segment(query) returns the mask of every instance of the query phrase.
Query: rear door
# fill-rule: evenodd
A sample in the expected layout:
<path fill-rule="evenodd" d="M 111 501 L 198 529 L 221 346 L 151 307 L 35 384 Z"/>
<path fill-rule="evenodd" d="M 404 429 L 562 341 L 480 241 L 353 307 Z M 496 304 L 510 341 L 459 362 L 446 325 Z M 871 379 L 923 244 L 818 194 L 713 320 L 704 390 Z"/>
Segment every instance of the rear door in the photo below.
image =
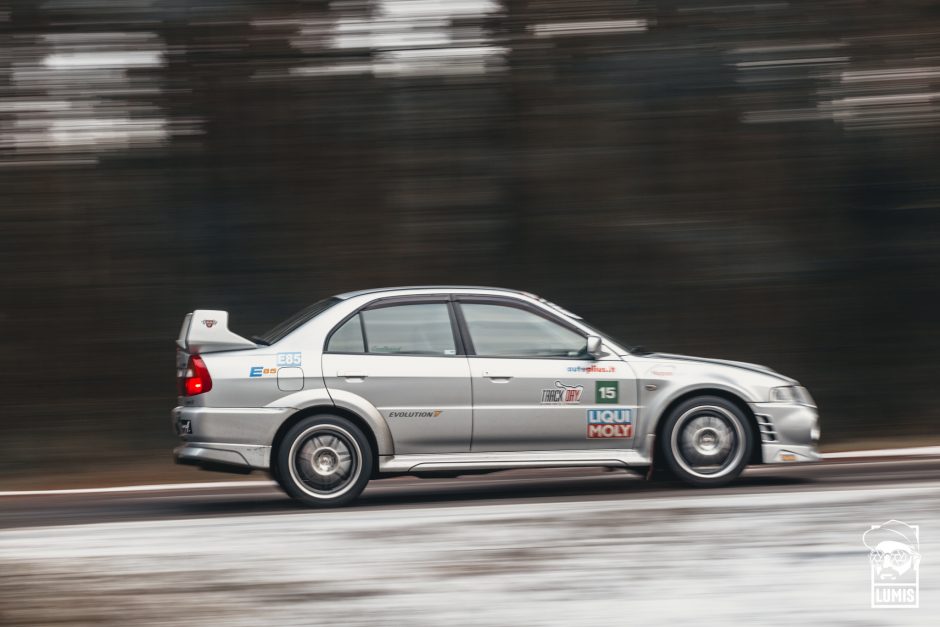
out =
<path fill-rule="evenodd" d="M 363 308 L 336 327 L 327 340 L 322 363 L 325 381 L 329 391 L 343 390 L 363 397 L 385 417 L 392 433 L 396 454 L 469 452 L 472 424 L 471 391 L 469 365 L 460 341 L 452 306 L 447 295 L 380 299 Z"/>
<path fill-rule="evenodd" d="M 586 353 L 587 333 L 544 310 L 515 299 L 459 296 L 458 314 L 464 329 L 473 389 L 473 451 L 571 450 L 605 448 L 632 448 L 637 406 L 636 380 L 630 367 L 613 354 L 596 361 Z"/>

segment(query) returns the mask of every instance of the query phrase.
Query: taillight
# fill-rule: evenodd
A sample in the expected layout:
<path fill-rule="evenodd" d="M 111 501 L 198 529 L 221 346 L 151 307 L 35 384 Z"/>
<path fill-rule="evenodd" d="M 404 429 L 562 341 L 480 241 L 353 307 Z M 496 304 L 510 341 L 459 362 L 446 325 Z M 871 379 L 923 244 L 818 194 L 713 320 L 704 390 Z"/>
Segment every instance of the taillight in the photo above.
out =
<path fill-rule="evenodd" d="M 187 366 L 180 381 L 180 393 L 184 396 L 195 396 L 212 390 L 212 380 L 204 361 L 197 354 L 189 357 Z"/>

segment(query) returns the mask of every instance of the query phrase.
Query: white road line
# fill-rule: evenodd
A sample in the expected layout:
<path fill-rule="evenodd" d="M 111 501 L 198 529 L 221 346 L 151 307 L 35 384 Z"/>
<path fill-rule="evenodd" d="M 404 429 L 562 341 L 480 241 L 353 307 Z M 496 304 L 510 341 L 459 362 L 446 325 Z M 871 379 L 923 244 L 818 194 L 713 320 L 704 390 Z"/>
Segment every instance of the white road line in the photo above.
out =
<path fill-rule="evenodd" d="M 940 456 L 940 446 L 934 446 L 930 447 L 921 447 L 890 449 L 828 453 L 822 455 L 823 459 L 861 458 L 899 456 L 905 457 L 910 456 Z"/>
<path fill-rule="evenodd" d="M 127 486 L 95 488 L 59 489 L 23 491 L 0 491 L 0 497 L 9 496 L 27 496 L 116 493 L 185 490 L 194 489 L 273 487 L 277 485 L 276 481 L 256 480 L 240 481 L 166 484 Z M 500 479 L 479 481 L 465 482 L 461 485 L 484 485 L 501 483 Z M 371 491 L 391 489 L 398 487 L 386 484 L 372 484 L 367 488 Z M 524 479 L 514 479 L 512 483 L 521 483 L 545 481 L 545 477 Z M 551 480 L 556 482 L 578 480 L 583 477 L 556 477 Z"/>
<path fill-rule="evenodd" d="M 200 489 L 267 487 L 277 485 L 274 481 L 250 481 L 205 482 L 197 483 L 156 484 L 129 486 L 94 488 L 10 491 L 0 491 L 0 497 L 7 496 L 61 495 L 81 494 L 116 493 L 158 491 Z"/>
<path fill-rule="evenodd" d="M 0 491 L 0 497 L 55 495 L 97 494 L 204 489 L 215 489 L 269 487 L 275 486 L 277 482 L 262 480 L 248 480 L 244 481 L 209 482 L 193 483 L 157 484 L 111 487 L 43 490 Z M 940 446 L 922 447 L 827 453 L 822 455 L 823 460 L 836 459 L 860 459 L 882 457 L 901 457 L 940 456 Z"/>

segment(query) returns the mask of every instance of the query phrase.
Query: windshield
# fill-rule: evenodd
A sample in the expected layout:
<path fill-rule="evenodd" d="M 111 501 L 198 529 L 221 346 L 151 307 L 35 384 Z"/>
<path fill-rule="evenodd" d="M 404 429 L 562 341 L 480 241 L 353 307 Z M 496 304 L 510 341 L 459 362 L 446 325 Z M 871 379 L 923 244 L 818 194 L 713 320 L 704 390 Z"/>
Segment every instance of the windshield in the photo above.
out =
<path fill-rule="evenodd" d="M 636 355 L 643 355 L 650 354 L 650 351 L 638 346 L 633 346 L 622 341 L 613 335 L 606 333 L 587 323 L 584 319 L 560 306 L 543 298 L 539 298 L 539 301 L 545 305 L 568 317 L 575 319 L 580 324 L 597 335 L 608 338 L 629 352 Z"/>
<path fill-rule="evenodd" d="M 566 316 L 577 320 L 582 321 L 582 318 L 576 314 L 573 313 L 558 305 L 543 298 L 538 298 L 539 302 L 561 313 Z"/>
<path fill-rule="evenodd" d="M 255 341 L 268 345 L 275 343 L 295 330 L 307 322 L 318 316 L 342 300 L 336 297 L 332 297 L 320 301 L 309 306 L 292 316 L 269 331 L 261 335 L 251 338 Z"/>

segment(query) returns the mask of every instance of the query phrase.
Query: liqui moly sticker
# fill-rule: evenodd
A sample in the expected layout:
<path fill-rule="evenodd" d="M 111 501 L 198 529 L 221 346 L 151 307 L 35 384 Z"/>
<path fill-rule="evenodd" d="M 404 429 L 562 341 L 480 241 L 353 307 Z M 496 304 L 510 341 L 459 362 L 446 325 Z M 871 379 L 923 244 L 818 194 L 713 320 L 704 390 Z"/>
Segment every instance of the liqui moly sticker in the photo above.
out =
<path fill-rule="evenodd" d="M 599 409 L 587 411 L 587 439 L 628 439 L 633 437 L 632 409 Z"/>

